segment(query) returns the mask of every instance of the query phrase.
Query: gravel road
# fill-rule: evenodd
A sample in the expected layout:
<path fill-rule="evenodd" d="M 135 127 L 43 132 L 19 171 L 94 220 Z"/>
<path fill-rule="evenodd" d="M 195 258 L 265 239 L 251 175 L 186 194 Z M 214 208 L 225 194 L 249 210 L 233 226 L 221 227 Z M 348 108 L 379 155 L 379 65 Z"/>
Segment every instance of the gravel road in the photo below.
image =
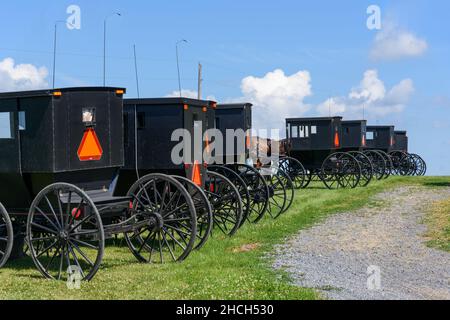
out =
<path fill-rule="evenodd" d="M 296 285 L 318 289 L 326 298 L 341 300 L 378 300 L 441 299 L 450 300 L 450 253 L 428 248 L 422 235 L 426 232 L 426 226 L 422 223 L 425 209 L 434 202 L 450 197 L 450 188 L 435 190 L 419 187 L 403 187 L 392 191 L 377 195 L 374 200 L 383 202 L 383 204 L 332 216 L 324 222 L 308 230 L 303 231 L 283 245 L 276 248 L 274 268 L 288 272 Z"/>

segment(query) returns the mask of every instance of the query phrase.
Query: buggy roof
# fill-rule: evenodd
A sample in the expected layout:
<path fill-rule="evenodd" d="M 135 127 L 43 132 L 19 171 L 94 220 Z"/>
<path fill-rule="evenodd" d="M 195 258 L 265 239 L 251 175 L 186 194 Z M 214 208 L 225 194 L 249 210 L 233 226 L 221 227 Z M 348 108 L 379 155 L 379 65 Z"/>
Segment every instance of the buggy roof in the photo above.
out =
<path fill-rule="evenodd" d="M 367 123 L 367 120 L 345 120 L 347 121 L 342 121 L 342 123 L 343 125 L 348 124 L 358 124 Z"/>
<path fill-rule="evenodd" d="M 407 135 L 407 131 L 395 131 L 395 134 L 400 135 Z"/>
<path fill-rule="evenodd" d="M 4 98 L 31 97 L 35 97 L 52 96 L 54 92 L 79 92 L 108 91 L 123 90 L 125 94 L 126 89 L 117 87 L 70 87 L 66 88 L 60 88 L 50 89 L 38 90 L 26 91 L 10 92 L 6 92 L 0 93 L 0 99 Z"/>
<path fill-rule="evenodd" d="M 204 107 L 216 102 L 204 100 L 200 100 L 188 98 L 172 98 L 152 98 L 130 99 L 124 99 L 124 105 L 147 105 L 151 106 L 155 105 L 186 105 Z"/>
<path fill-rule="evenodd" d="M 304 122 L 323 121 L 330 121 L 338 119 L 342 120 L 344 118 L 340 117 L 313 117 L 311 118 L 290 118 L 286 119 L 286 122 L 294 122 L 292 121 Z"/>
<path fill-rule="evenodd" d="M 221 104 L 217 106 L 217 109 L 241 109 L 254 106 L 250 103 L 235 103 L 233 104 Z"/>
<path fill-rule="evenodd" d="M 396 127 L 394 126 L 368 126 L 367 129 L 372 130 L 378 130 L 393 129 Z"/>

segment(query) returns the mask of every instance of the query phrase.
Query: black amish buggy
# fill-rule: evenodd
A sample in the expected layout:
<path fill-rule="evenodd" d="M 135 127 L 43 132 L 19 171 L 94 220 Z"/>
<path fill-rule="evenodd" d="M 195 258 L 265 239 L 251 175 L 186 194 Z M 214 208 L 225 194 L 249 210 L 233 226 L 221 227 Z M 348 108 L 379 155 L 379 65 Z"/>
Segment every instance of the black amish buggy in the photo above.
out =
<path fill-rule="evenodd" d="M 233 235 L 237 230 L 242 220 L 242 205 L 239 193 L 234 185 L 225 177 L 217 173 L 208 171 L 204 156 L 209 144 L 206 134 L 208 127 L 208 111 L 216 106 L 216 102 L 182 98 L 152 98 L 148 99 L 126 99 L 124 103 L 125 166 L 121 169 L 116 186 L 116 194 L 120 195 L 124 194 L 138 177 L 144 177 L 153 173 L 163 173 L 171 176 L 183 184 L 193 198 L 197 213 L 198 232 L 195 248 L 199 249 L 205 244 L 214 226 L 227 235 Z M 135 240 L 141 241 L 138 236 Z M 182 241 L 179 245 L 185 245 Z"/>
<path fill-rule="evenodd" d="M 394 169 L 394 173 L 398 175 L 407 176 L 421 176 L 426 174 L 427 167 L 425 162 L 418 154 L 409 154 L 409 140 L 408 136 L 407 131 L 394 131 L 394 143 L 389 153 L 393 163 Z"/>
<path fill-rule="evenodd" d="M 145 243 L 137 247 L 133 241 L 137 230 L 151 230 L 154 234 L 163 228 L 169 231 L 172 237 L 160 239 L 168 250 L 183 238 L 192 247 L 196 237 L 181 236 L 176 232 L 179 226 L 173 222 L 181 218 L 195 235 L 196 229 L 196 214 L 193 202 L 185 188 L 175 180 L 162 175 L 136 182 L 129 193 L 115 197 L 112 190 L 120 168 L 124 166 L 123 123 L 123 96 L 125 88 L 72 88 L 0 94 L 0 117 L 2 124 L 0 143 L 0 151 L 3 157 L 0 166 L 0 189 L 1 215 L 0 228 L 2 245 L 0 258 L 3 265 L 11 251 L 14 231 L 20 234 L 26 226 L 25 237 L 29 252 L 36 266 L 44 277 L 52 279 L 70 278 L 75 275 L 85 280 L 91 280 L 99 269 L 104 252 L 105 240 L 123 233 L 131 251 L 139 258 Z M 151 204 L 148 195 L 156 193 L 179 200 L 178 204 L 167 204 L 163 207 L 160 199 Z M 184 249 L 182 258 L 188 254 Z M 165 216 L 170 212 L 170 220 Z"/>
<path fill-rule="evenodd" d="M 361 168 L 361 178 L 359 184 L 363 187 L 368 186 L 374 176 L 374 166 L 369 156 L 363 152 L 367 145 L 366 141 L 367 121 L 365 120 L 354 120 L 352 121 L 341 121 L 342 131 L 342 145 L 340 151 L 349 153 L 351 155 L 358 161 Z M 384 173 L 384 168 L 382 172 Z"/>
<path fill-rule="evenodd" d="M 252 128 L 252 109 L 253 105 L 249 103 L 236 103 L 232 104 L 220 104 L 214 111 L 214 116 L 215 120 L 212 124 L 220 133 L 223 138 L 223 150 L 219 150 L 215 152 L 216 165 L 209 168 L 226 176 L 237 185 L 244 203 L 244 220 L 254 223 L 259 222 L 267 212 L 272 218 L 276 218 L 288 210 L 293 200 L 293 192 L 290 188 L 291 183 L 289 177 L 286 177 L 281 173 L 269 171 L 253 163 L 251 154 L 253 147 L 257 146 L 251 132 Z M 266 146 L 269 147 L 266 140 Z"/>
<path fill-rule="evenodd" d="M 286 119 L 287 149 L 289 155 L 302 163 L 307 172 L 307 180 L 304 186 L 305 188 L 313 181 L 320 181 L 324 183 L 327 188 L 332 189 L 337 188 L 358 187 L 361 176 L 361 168 L 358 162 L 352 155 L 339 151 L 342 147 L 342 117 L 323 117 L 319 118 L 296 118 Z"/>
<path fill-rule="evenodd" d="M 403 152 L 408 153 L 408 138 L 407 131 L 395 131 L 394 134 L 394 145 L 392 146 L 391 151 L 399 151 Z"/>

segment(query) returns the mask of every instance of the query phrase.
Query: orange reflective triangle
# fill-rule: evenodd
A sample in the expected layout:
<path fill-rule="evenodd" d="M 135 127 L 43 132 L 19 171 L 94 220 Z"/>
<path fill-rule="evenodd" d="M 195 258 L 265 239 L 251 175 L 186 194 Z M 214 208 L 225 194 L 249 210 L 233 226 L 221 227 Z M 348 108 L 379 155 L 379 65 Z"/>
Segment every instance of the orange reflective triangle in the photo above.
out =
<path fill-rule="evenodd" d="M 196 185 L 201 187 L 202 186 L 202 182 L 201 173 L 200 165 L 197 160 L 194 165 L 193 170 L 192 180 Z"/>
<path fill-rule="evenodd" d="M 335 138 L 334 143 L 336 148 L 339 148 L 340 146 L 340 140 L 338 132 L 335 133 Z"/>
<path fill-rule="evenodd" d="M 97 136 L 93 128 L 88 128 L 85 132 L 77 153 L 80 161 L 97 161 L 101 159 L 103 154 L 103 150 L 101 146 Z"/>

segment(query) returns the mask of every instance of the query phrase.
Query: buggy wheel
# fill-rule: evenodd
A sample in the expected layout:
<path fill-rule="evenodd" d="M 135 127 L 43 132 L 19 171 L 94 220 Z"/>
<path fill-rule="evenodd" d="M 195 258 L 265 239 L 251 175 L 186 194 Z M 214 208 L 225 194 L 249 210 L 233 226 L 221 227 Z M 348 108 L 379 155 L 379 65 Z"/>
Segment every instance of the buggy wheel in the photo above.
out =
<path fill-rule="evenodd" d="M 269 188 L 269 200 L 268 213 L 273 219 L 277 219 L 281 214 L 285 212 L 286 205 L 287 201 L 287 195 L 286 190 L 281 179 L 277 174 L 273 174 L 270 169 L 270 174 L 266 176 L 266 180 Z"/>
<path fill-rule="evenodd" d="M 279 164 L 279 169 L 288 174 L 294 185 L 295 189 L 299 189 L 303 188 L 308 179 L 306 170 L 305 169 L 301 162 L 293 158 L 288 157 L 280 159 Z"/>
<path fill-rule="evenodd" d="M 302 189 L 306 189 L 311 183 L 313 180 L 313 178 L 314 174 L 312 170 L 306 170 L 306 175 L 304 185 L 303 183 Z"/>
<path fill-rule="evenodd" d="M 359 186 L 359 181 L 360 183 L 362 173 L 361 172 L 361 167 L 358 161 L 351 154 L 347 153 L 342 153 L 340 157 L 340 161 L 342 165 L 341 167 L 340 178 L 339 183 L 342 188 L 349 188 L 354 189 Z"/>
<path fill-rule="evenodd" d="M 3 205 L 0 202 L 0 268 L 2 268 L 7 262 L 12 250 L 13 244 L 13 229 L 11 221 L 9 215 Z"/>
<path fill-rule="evenodd" d="M 411 171 L 412 164 L 408 155 L 404 152 L 399 151 L 395 151 L 390 153 L 389 153 L 393 166 L 393 173 L 400 176 L 407 176 Z"/>
<path fill-rule="evenodd" d="M 427 171 L 427 166 L 425 161 L 419 155 L 415 154 L 411 154 L 413 165 L 414 163 L 414 171 L 410 174 L 412 175 L 421 176 L 425 176 Z"/>
<path fill-rule="evenodd" d="M 377 151 L 378 153 L 382 155 L 385 160 L 386 164 L 386 168 L 384 176 L 384 179 L 388 179 L 391 175 L 393 171 L 393 165 L 391 157 L 386 153 L 384 151 L 378 150 Z"/>
<path fill-rule="evenodd" d="M 229 165 L 227 166 L 237 173 L 244 181 L 247 186 L 250 196 L 250 211 L 247 220 L 251 223 L 258 223 L 264 216 L 268 209 L 269 201 L 269 189 L 267 183 L 264 178 L 259 171 L 252 167 L 247 165 L 237 164 Z"/>
<path fill-rule="evenodd" d="M 281 170 L 278 170 L 278 175 L 282 182 L 282 183 L 286 190 L 287 198 L 286 205 L 284 211 L 285 213 L 289 210 L 293 203 L 295 196 L 295 187 L 293 182 L 289 176 L 288 174 Z"/>
<path fill-rule="evenodd" d="M 92 200 L 84 191 L 73 185 L 62 183 L 56 183 L 45 188 L 38 194 L 32 203 L 29 212 L 26 233 L 30 254 L 36 266 L 43 276 L 50 279 L 68 280 L 74 272 L 85 281 L 91 280 L 97 272 L 100 266 L 104 252 L 104 233 L 102 221 L 99 212 Z"/>
<path fill-rule="evenodd" d="M 247 185 L 243 179 L 234 171 L 227 167 L 223 166 L 208 166 L 208 170 L 219 173 L 227 178 L 235 185 L 238 190 L 241 197 L 243 209 L 243 215 L 240 226 L 242 227 L 248 219 L 250 213 L 251 207 L 250 194 L 249 189 Z"/>
<path fill-rule="evenodd" d="M 210 204 L 206 195 L 202 189 L 190 180 L 184 177 L 178 176 L 174 176 L 175 179 L 178 180 L 189 193 L 194 203 L 197 219 L 197 237 L 194 249 L 197 250 L 201 249 L 206 243 L 211 233 L 214 224 L 212 208 Z"/>
<path fill-rule="evenodd" d="M 385 175 L 386 169 L 386 161 L 382 155 L 376 151 L 370 150 L 363 153 L 370 159 L 373 167 L 374 179 L 375 177 L 378 181 L 383 179 Z"/>
<path fill-rule="evenodd" d="M 322 167 L 319 174 L 319 177 L 326 187 L 331 190 L 341 188 L 341 183 L 340 181 L 343 164 L 340 159 L 343 153 L 334 153 L 327 158 L 323 163 Z"/>
<path fill-rule="evenodd" d="M 243 211 L 242 206 L 242 201 L 237 188 L 231 181 L 224 176 L 217 173 L 208 171 L 205 178 L 205 191 L 213 210 L 214 226 L 220 230 L 224 234 L 230 236 L 234 235 L 237 232 L 241 225 Z"/>
<path fill-rule="evenodd" d="M 359 186 L 363 187 L 367 187 L 370 183 L 372 180 L 374 175 L 373 170 L 373 166 L 370 159 L 363 153 L 361 152 L 350 152 L 349 154 L 353 156 L 358 162 L 361 168 L 361 178 L 359 184 Z"/>
<path fill-rule="evenodd" d="M 174 178 L 161 174 L 151 174 L 141 178 L 130 188 L 128 195 L 132 200 L 132 207 L 130 214 L 131 222 L 134 226 L 134 231 L 125 234 L 125 239 L 130 250 L 141 263 L 157 263 L 162 264 L 170 261 L 177 262 L 185 260 L 194 248 L 197 236 L 197 219 L 194 203 L 188 191 Z"/>

